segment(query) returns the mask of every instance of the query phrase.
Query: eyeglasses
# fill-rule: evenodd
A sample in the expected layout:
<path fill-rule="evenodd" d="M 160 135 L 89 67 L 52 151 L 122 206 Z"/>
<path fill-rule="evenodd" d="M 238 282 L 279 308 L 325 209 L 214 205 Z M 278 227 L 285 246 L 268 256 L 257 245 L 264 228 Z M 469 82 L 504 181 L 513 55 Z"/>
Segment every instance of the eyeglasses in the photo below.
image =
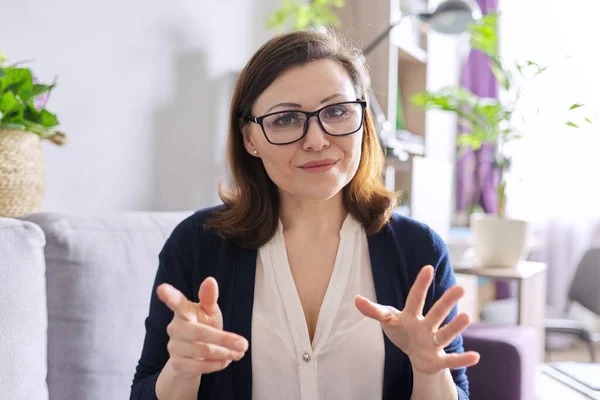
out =
<path fill-rule="evenodd" d="M 296 110 L 287 110 L 274 112 L 257 117 L 245 115 L 242 120 L 259 124 L 268 142 L 275 145 L 291 144 L 300 140 L 307 134 L 310 118 L 315 116 L 323 131 L 332 136 L 345 136 L 355 133 L 362 127 L 367 102 L 359 99 L 355 101 L 342 102 L 331 104 L 312 112 Z"/>

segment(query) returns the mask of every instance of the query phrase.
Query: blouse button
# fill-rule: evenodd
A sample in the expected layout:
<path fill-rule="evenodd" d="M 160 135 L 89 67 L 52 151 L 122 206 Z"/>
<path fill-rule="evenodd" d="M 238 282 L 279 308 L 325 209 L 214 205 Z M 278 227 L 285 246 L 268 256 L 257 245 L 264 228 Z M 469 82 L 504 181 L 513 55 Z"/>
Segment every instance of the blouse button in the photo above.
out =
<path fill-rule="evenodd" d="M 311 358 L 310 354 L 308 353 L 304 353 L 302 357 L 303 361 L 308 362 L 310 362 Z"/>

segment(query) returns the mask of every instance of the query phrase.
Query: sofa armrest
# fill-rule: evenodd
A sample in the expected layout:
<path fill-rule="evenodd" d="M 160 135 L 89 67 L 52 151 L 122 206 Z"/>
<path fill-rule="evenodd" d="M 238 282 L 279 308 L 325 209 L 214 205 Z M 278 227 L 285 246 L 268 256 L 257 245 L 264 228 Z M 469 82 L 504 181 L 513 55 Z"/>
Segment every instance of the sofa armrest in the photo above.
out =
<path fill-rule="evenodd" d="M 0 399 L 23 400 L 48 400 L 48 391 L 46 383 L 47 365 L 47 320 L 45 266 L 44 252 L 45 238 L 41 228 L 30 222 L 0 217 L 0 364 Z"/>

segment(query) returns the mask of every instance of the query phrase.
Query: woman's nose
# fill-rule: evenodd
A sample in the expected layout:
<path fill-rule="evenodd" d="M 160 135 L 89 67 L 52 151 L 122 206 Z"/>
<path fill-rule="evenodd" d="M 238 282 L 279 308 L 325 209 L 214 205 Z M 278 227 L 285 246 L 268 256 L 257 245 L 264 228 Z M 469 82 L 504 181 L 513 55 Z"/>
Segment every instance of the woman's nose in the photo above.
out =
<path fill-rule="evenodd" d="M 319 151 L 325 148 L 329 147 L 329 139 L 327 134 L 322 128 L 319 122 L 315 116 L 315 118 L 309 118 L 307 132 L 304 138 L 303 145 L 303 149 L 306 151 Z"/>

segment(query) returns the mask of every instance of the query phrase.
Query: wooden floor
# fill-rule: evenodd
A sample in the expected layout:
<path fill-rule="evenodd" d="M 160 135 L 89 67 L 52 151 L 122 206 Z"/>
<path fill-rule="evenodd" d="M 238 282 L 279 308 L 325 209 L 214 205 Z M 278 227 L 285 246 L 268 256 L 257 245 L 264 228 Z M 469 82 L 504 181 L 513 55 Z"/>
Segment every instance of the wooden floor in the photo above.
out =
<path fill-rule="evenodd" d="M 567 361 L 590 362 L 589 352 L 586 346 L 579 342 L 575 342 L 571 347 L 564 349 L 560 350 L 546 351 L 545 356 L 545 362 Z M 600 361 L 600 343 L 596 347 L 596 355 L 597 361 Z"/>
<path fill-rule="evenodd" d="M 567 385 L 562 384 L 560 379 L 551 378 L 552 374 L 550 375 L 539 372 L 536 378 L 536 400 L 579 400 L 600 399 L 600 393 L 590 391 L 585 387 L 579 385 L 579 391 L 575 390 Z M 559 350 L 545 351 L 545 362 L 571 361 L 580 362 L 591 362 L 587 347 L 579 341 L 575 341 L 572 345 L 567 348 Z M 600 345 L 596 345 L 596 357 L 600 359 Z M 576 384 L 576 382 L 571 382 L 571 384 Z M 543 369 L 544 365 L 539 368 Z M 582 394 L 587 392 L 587 395 Z"/>

